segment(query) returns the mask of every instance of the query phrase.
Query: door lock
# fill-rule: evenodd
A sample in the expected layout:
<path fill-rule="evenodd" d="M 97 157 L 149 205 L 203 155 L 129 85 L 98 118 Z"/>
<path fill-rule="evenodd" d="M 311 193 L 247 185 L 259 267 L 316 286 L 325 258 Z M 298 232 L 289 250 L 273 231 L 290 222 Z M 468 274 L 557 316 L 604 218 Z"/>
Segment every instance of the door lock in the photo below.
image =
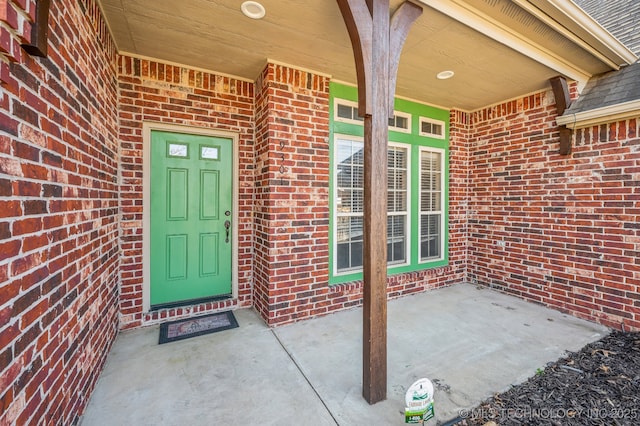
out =
<path fill-rule="evenodd" d="M 229 243 L 229 239 L 231 222 L 228 220 L 227 219 L 224 223 L 226 233 L 226 237 L 225 242 L 228 243 Z"/>

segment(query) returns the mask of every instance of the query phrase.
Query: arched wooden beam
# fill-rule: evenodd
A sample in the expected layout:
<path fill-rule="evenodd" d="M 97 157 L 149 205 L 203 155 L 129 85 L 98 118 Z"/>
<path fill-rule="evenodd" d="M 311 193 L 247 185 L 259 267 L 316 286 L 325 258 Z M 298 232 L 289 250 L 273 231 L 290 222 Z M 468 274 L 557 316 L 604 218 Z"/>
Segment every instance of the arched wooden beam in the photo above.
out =
<path fill-rule="evenodd" d="M 379 5 L 378 1 L 367 0 L 365 4 L 362 0 L 337 0 L 340 9 L 349 34 L 354 53 L 358 86 L 358 102 L 359 114 L 363 116 L 372 114 L 371 102 L 367 103 L 366 99 L 372 99 L 371 73 L 364 71 L 372 69 L 372 44 L 374 35 L 373 28 L 373 16 L 379 16 L 380 22 L 375 24 L 376 30 L 375 34 L 386 34 L 385 28 L 380 29 L 379 26 L 387 26 L 385 17 L 388 12 L 388 2 L 381 2 L 386 4 L 380 5 L 384 13 L 374 14 L 374 6 Z M 392 18 L 389 30 L 389 57 L 388 61 L 389 69 L 389 117 L 393 117 L 393 109 L 399 61 L 403 46 L 411 26 L 423 11 L 422 7 L 410 2 L 405 2 L 397 9 Z"/>
<path fill-rule="evenodd" d="M 366 70 L 370 70 L 372 62 L 372 40 L 373 34 L 372 27 L 373 25 L 371 13 L 365 2 L 361 0 L 337 0 L 338 4 L 349 34 L 354 54 L 358 87 L 358 103 L 359 113 L 362 117 L 367 114 L 372 114 L 371 110 L 367 110 L 367 104 L 366 100 L 372 98 L 371 92 L 372 84 L 367 79 L 371 77 L 371 72 Z"/>
<path fill-rule="evenodd" d="M 410 28 L 415 21 L 423 13 L 423 9 L 419 6 L 410 2 L 405 2 L 398 8 L 392 17 L 390 31 L 390 68 L 389 91 L 390 99 L 389 103 L 391 108 L 390 117 L 393 117 L 394 102 L 398 68 L 399 64 L 400 56 Z"/>

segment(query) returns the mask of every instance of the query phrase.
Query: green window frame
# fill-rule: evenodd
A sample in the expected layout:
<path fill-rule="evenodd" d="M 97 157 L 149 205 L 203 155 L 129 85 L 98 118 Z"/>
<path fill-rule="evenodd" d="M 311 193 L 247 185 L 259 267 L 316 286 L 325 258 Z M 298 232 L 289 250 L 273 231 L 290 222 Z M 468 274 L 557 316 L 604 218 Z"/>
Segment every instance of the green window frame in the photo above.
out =
<path fill-rule="evenodd" d="M 445 202 L 443 195 L 443 189 L 445 185 L 442 167 L 442 151 L 426 147 L 420 147 L 419 151 L 420 155 L 419 162 L 420 166 L 419 173 L 420 177 L 419 200 L 419 230 L 418 235 L 420 239 L 419 252 L 419 262 L 423 263 L 440 259 L 443 253 L 445 243 L 442 237 L 442 231 L 443 207 Z"/>
<path fill-rule="evenodd" d="M 390 127 L 389 133 L 388 180 L 388 271 L 390 275 L 448 265 L 448 153 L 449 111 L 405 99 L 395 99 L 395 115 L 411 126 L 409 130 Z M 329 284 L 333 285 L 362 279 L 363 223 L 363 179 L 362 152 L 364 131 L 362 122 L 347 111 L 357 105 L 357 88 L 332 82 L 330 86 L 330 165 L 331 169 L 330 190 L 330 275 Z M 444 124 L 444 137 L 421 136 L 421 125 L 425 120 Z"/>

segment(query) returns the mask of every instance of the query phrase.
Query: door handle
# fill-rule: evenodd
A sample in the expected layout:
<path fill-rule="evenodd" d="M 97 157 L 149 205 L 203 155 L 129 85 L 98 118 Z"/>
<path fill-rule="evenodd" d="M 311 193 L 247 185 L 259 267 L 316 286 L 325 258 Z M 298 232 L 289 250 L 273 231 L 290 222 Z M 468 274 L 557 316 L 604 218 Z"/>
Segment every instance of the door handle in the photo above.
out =
<path fill-rule="evenodd" d="M 228 243 L 229 243 L 229 239 L 231 222 L 228 220 L 227 219 L 224 223 L 226 233 L 226 237 L 225 242 Z"/>

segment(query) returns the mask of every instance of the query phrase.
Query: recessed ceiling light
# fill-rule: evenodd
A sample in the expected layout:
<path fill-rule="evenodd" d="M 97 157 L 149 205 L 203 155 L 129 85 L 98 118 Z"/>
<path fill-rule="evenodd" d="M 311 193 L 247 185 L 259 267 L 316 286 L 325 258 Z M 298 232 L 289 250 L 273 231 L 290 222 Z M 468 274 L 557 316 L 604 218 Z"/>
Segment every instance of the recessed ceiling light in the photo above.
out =
<path fill-rule="evenodd" d="M 264 17 L 266 13 L 266 11 L 263 5 L 255 1 L 246 1 L 241 4 L 241 10 L 244 15 L 252 19 L 260 19 Z"/>
<path fill-rule="evenodd" d="M 438 73 L 436 77 L 441 80 L 445 80 L 450 78 L 454 76 L 454 71 L 448 70 L 444 71 L 442 71 Z"/>

